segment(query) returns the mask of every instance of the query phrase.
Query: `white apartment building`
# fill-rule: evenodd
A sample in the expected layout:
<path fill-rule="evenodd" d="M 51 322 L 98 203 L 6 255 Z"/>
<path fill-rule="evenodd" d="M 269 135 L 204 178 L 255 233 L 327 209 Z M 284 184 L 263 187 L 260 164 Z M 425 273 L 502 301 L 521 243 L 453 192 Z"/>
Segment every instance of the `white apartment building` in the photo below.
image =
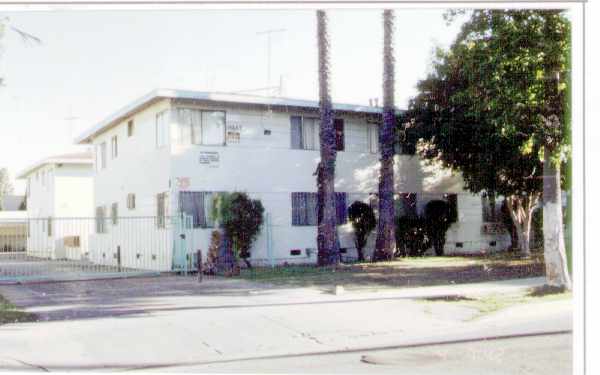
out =
<path fill-rule="evenodd" d="M 316 262 L 315 170 L 319 161 L 318 120 L 318 103 L 313 101 L 230 94 L 158 89 L 124 107 L 78 137 L 77 144 L 91 145 L 95 148 L 94 188 L 94 204 L 98 225 L 91 239 L 90 256 L 94 262 L 114 264 L 117 251 L 124 266 L 167 270 L 177 267 L 178 252 L 190 253 L 200 250 L 206 255 L 213 224 L 209 214 L 213 195 L 217 192 L 242 191 L 263 202 L 267 216 L 265 225 L 252 250 L 252 262 Z M 510 239 L 506 236 L 483 233 L 482 197 L 464 192 L 461 178 L 450 171 L 426 166 L 418 157 L 399 153 L 396 157 L 396 188 L 401 206 L 413 204 L 419 212 L 430 199 L 445 199 L 457 205 L 459 219 L 447 232 L 447 253 L 469 253 L 506 248 Z M 346 208 L 356 200 L 372 202 L 378 190 L 379 155 L 377 137 L 377 127 L 381 117 L 381 107 L 334 104 L 338 147 L 335 188 L 338 193 L 341 250 L 348 256 L 355 254 L 351 225 L 347 221 Z M 123 225 L 130 225 L 143 217 L 157 217 L 152 228 L 146 227 L 135 237 Z M 183 213 L 192 218 L 187 228 L 177 224 L 171 218 Z M 375 234 L 367 251 L 372 251 Z"/>
<path fill-rule="evenodd" d="M 53 156 L 47 158 L 27 168 L 19 174 L 18 178 L 26 180 L 27 218 L 29 225 L 27 243 L 27 253 L 34 256 L 56 259 L 80 259 L 86 256 L 87 251 L 87 240 L 93 229 L 93 204 L 94 200 L 93 189 L 93 154 L 86 152 Z"/>

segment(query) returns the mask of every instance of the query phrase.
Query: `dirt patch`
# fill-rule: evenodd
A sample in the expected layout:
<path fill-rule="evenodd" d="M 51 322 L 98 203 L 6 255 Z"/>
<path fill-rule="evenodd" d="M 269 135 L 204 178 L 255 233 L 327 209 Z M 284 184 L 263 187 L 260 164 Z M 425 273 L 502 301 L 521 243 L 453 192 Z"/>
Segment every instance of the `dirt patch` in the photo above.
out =
<path fill-rule="evenodd" d="M 383 263 L 368 263 L 349 265 L 341 265 L 335 268 L 322 268 L 311 266 L 297 266 L 268 269 L 255 268 L 250 271 L 243 270 L 241 277 L 247 280 L 267 283 L 273 286 L 298 287 L 329 287 L 333 285 L 341 285 L 347 289 L 397 288 L 485 282 L 503 280 L 544 276 L 545 272 L 543 262 L 536 258 L 525 260 L 501 260 L 469 257 L 454 260 L 441 262 L 432 257 L 431 262 L 426 260 L 410 261 L 401 260 Z"/>

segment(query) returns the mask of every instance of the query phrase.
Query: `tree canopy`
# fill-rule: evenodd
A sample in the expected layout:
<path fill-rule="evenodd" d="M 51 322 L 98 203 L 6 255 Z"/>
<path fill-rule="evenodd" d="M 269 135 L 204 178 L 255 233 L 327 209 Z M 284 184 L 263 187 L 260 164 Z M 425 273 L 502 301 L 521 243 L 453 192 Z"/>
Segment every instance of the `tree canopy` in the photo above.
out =
<path fill-rule="evenodd" d="M 538 201 L 543 188 L 544 150 L 552 152 L 552 162 L 557 162 L 568 153 L 569 120 L 567 95 L 570 58 L 570 23 L 561 10 L 492 10 L 471 10 L 469 18 L 448 50 L 438 49 L 431 71 L 427 78 L 418 83 L 418 94 L 410 103 L 406 120 L 410 128 L 417 129 L 420 138 L 419 153 L 426 158 L 460 171 L 465 182 L 465 188 L 475 193 L 499 194 L 509 198 L 514 223 L 521 226 L 522 244 L 527 243 L 532 211 Z M 451 23 L 456 14 L 467 11 L 453 11 L 445 14 Z"/>
<path fill-rule="evenodd" d="M 568 151 L 565 136 L 569 130 L 567 126 L 549 130 L 546 120 L 549 108 L 562 115 L 561 123 L 567 124 L 565 116 L 566 103 L 564 95 L 569 78 L 570 30 L 569 22 L 559 10 L 475 10 L 462 28 L 456 40 L 447 51 L 438 50 L 432 71 L 427 78 L 418 83 L 419 94 L 411 101 L 407 115 L 411 125 L 419 129 L 420 136 L 426 141 L 419 151 L 428 158 L 441 161 L 444 165 L 461 171 L 467 188 L 473 192 L 485 191 L 505 195 L 516 195 L 542 191 L 542 147 L 548 142 L 559 146 L 558 151 Z M 559 78 L 560 96 L 552 95 L 554 76 Z M 451 20 L 456 12 L 447 14 Z"/>

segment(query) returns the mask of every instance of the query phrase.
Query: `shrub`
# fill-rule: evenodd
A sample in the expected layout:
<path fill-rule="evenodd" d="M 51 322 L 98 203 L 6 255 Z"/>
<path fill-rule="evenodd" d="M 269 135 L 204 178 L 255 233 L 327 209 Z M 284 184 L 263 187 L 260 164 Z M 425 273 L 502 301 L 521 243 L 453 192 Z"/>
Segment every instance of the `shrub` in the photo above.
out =
<path fill-rule="evenodd" d="M 232 241 L 234 254 L 238 258 L 242 258 L 248 267 L 252 267 L 249 261 L 251 245 L 260 232 L 263 221 L 264 208 L 260 200 L 256 200 L 250 199 L 247 193 L 235 192 L 233 193 L 223 193 L 218 195 L 213 206 L 213 217 L 223 229 L 227 237 Z"/>
<path fill-rule="evenodd" d="M 436 254 L 438 256 L 442 256 L 444 253 L 444 247 L 446 240 L 446 232 L 452 224 L 451 220 L 452 216 L 449 205 L 446 201 L 440 200 L 432 200 L 425 205 L 425 217 L 427 232 L 430 238 Z"/>
<path fill-rule="evenodd" d="M 426 231 L 426 223 L 424 219 L 417 216 L 412 215 L 398 218 L 396 222 L 396 233 L 397 255 L 402 256 L 422 256 L 426 250 L 430 247 L 430 241 Z"/>
<path fill-rule="evenodd" d="M 373 210 L 370 205 L 360 201 L 356 201 L 348 208 L 348 217 L 354 230 L 355 242 L 358 254 L 358 260 L 363 262 L 364 258 L 363 250 L 369 235 L 372 232 L 376 225 L 376 219 Z"/>

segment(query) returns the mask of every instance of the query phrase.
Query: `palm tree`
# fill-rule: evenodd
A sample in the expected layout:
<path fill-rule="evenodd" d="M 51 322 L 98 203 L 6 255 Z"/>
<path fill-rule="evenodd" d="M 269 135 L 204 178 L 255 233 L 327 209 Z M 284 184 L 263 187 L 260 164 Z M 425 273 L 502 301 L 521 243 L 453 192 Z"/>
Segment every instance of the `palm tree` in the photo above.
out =
<path fill-rule="evenodd" d="M 394 188 L 394 153 L 395 131 L 394 84 L 393 30 L 394 26 L 394 15 L 392 10 L 384 10 L 383 15 L 384 37 L 383 66 L 383 123 L 379 131 L 379 139 L 381 154 L 379 184 L 379 218 L 376 245 L 372 260 L 374 261 L 391 259 L 395 250 L 395 218 L 393 194 Z"/>
<path fill-rule="evenodd" d="M 339 260 L 339 250 L 336 239 L 336 217 L 334 184 L 336 155 L 334 122 L 330 91 L 330 59 L 328 25 L 327 14 L 322 10 L 317 10 L 317 19 L 319 71 L 320 136 L 320 154 L 321 160 L 317 169 L 318 211 L 318 232 L 317 236 L 318 252 L 318 262 L 320 266 L 337 264 Z"/>

